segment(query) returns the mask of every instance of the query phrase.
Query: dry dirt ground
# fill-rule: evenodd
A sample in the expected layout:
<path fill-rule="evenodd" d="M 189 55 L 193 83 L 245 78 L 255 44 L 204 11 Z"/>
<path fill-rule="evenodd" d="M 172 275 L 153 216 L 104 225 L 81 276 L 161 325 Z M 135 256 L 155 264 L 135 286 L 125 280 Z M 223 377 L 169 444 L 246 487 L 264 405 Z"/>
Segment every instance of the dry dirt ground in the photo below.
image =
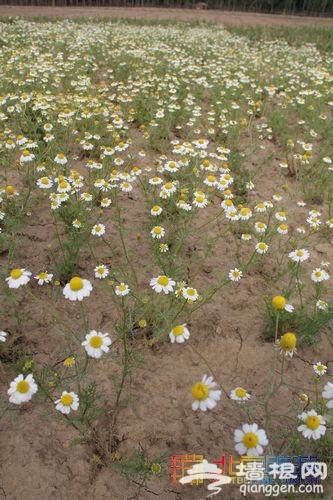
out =
<path fill-rule="evenodd" d="M 196 500 L 207 496 L 206 487 L 181 488 L 170 481 L 168 463 L 164 466 L 161 478 L 153 478 L 144 490 L 112 468 L 99 468 L 89 448 L 72 442 L 77 436 L 75 431 L 56 420 L 41 406 L 32 402 L 15 411 L 1 422 L 1 448 L 0 497 L 12 500 L 107 500 L 150 500 L 158 498 L 162 500 Z M 137 348 L 143 361 L 136 366 L 127 389 L 134 399 L 121 412 L 118 424 L 118 433 L 121 441 L 118 451 L 120 456 L 127 456 L 134 449 L 140 447 L 151 457 L 184 453 L 202 453 L 214 461 L 223 454 L 233 453 L 233 430 L 243 422 L 234 405 L 224 397 L 215 410 L 205 414 L 192 412 L 189 381 L 195 381 L 208 370 L 190 346 L 174 346 L 166 343 L 153 350 L 139 344 Z M 256 269 L 237 285 L 220 294 L 197 315 L 193 316 L 188 326 L 197 332 L 192 337 L 193 345 L 209 363 L 214 372 L 228 389 L 241 385 L 251 388 L 254 397 L 265 392 L 276 355 L 270 343 L 265 343 L 261 337 L 264 324 L 261 314 L 268 276 Z M 317 20 L 217 12 L 203 12 L 150 9 L 64 9 L 11 7 L 0 7 L 0 15 L 38 15 L 136 17 L 163 19 L 167 18 L 211 20 L 222 22 L 264 24 L 295 23 L 333 25 L 333 20 Z M 48 360 L 58 361 L 63 348 L 62 340 L 47 322 L 44 308 L 19 290 L 21 313 L 25 319 L 21 334 L 25 344 L 39 367 Z M 32 210 L 30 221 L 22 231 L 21 250 L 17 260 L 21 267 L 37 270 L 50 266 L 45 249 L 49 245 L 57 246 L 49 229 L 52 223 L 48 200 L 44 201 Z M 141 230 L 145 210 L 135 192 L 132 199 L 124 197 L 126 212 L 125 224 L 137 269 L 144 262 L 148 243 L 137 244 L 132 235 Z M 87 299 L 87 307 L 92 311 L 89 319 L 97 330 L 112 332 L 114 318 L 103 293 L 96 290 L 95 296 Z M 223 265 L 227 270 L 233 263 L 228 241 L 223 241 L 212 256 L 204 276 L 197 278 L 196 285 L 203 287 L 216 266 Z M 332 342 L 326 330 L 315 347 L 305 347 L 300 350 L 302 357 L 313 362 L 324 359 L 332 349 Z M 255 194 L 258 200 L 267 199 L 274 193 L 281 180 L 277 171 L 272 168 L 269 172 L 265 171 L 258 183 L 259 188 Z M 287 365 L 288 378 L 298 387 L 304 387 L 304 380 L 309 380 L 309 367 L 297 358 Z M 100 360 L 96 366 L 96 378 L 100 386 L 107 388 L 109 382 L 107 372 L 116 369 L 109 361 Z M 75 328 L 77 321 L 75 304 L 61 300 L 60 313 Z M 276 408 L 284 408 L 286 401 L 297 401 L 297 390 L 290 389 L 283 392 L 275 403 Z M 319 247 L 312 254 L 313 268 L 332 250 L 329 244 Z M 223 490 L 217 498 L 224 500 L 237 500 L 242 497 L 236 486 Z M 5 329 L 17 328 L 8 302 L 4 308 Z M 153 275 L 149 265 L 142 267 L 142 284 Z M 1 377 L 7 386 L 11 376 L 10 366 L 5 366 Z M 285 209 L 294 210 L 298 193 L 293 193 Z M 294 223 L 302 223 L 307 212 L 306 208 L 299 210 Z M 93 263 L 82 259 L 82 272 L 91 271 Z M 327 494 L 332 489 L 332 483 L 325 482 Z M 247 499 L 256 500 L 261 495 L 248 495 Z M 291 194 L 295 187 L 290 179 Z M 52 301 L 51 291 L 46 301 Z M 276 155 L 276 162 L 283 160 Z"/>
<path fill-rule="evenodd" d="M 204 21 L 238 26 L 243 25 L 276 25 L 299 26 L 306 26 L 310 27 L 314 26 L 333 27 L 333 19 L 293 16 L 275 15 L 251 13 L 221 11 L 209 10 L 173 9 L 149 8 L 129 8 L 113 7 L 87 8 L 37 7 L 15 6 L 0 6 L 0 16 L 46 16 L 71 18 L 82 17 L 100 17 L 163 20 L 169 19 L 183 21 Z"/>

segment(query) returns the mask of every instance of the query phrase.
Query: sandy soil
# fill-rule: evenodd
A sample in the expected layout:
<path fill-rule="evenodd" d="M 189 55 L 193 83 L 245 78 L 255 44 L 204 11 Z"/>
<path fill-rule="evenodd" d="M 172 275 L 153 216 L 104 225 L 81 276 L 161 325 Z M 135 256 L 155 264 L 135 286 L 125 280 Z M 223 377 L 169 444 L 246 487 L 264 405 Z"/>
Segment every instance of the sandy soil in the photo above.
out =
<path fill-rule="evenodd" d="M 43 16 L 75 18 L 80 17 L 99 17 L 122 18 L 164 20 L 168 19 L 184 21 L 204 21 L 238 26 L 245 25 L 276 25 L 299 26 L 306 26 L 310 27 L 314 26 L 333 27 L 333 19 L 310 17 L 275 15 L 251 13 L 205 10 L 177 9 L 145 8 L 134 8 L 108 7 L 92 8 L 88 7 L 84 8 L 40 7 L 12 6 L 0 6 L 0 16 Z"/>

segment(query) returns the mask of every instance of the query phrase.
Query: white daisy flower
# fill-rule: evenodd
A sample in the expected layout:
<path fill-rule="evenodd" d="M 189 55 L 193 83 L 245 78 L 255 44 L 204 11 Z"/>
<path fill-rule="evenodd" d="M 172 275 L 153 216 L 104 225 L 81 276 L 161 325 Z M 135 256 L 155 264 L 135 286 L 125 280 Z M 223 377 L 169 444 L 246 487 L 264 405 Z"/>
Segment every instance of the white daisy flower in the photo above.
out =
<path fill-rule="evenodd" d="M 6 278 L 7 283 L 9 288 L 19 288 L 20 286 L 25 285 L 29 282 L 31 274 L 32 273 L 28 271 L 23 268 L 23 269 L 16 268 L 10 271 L 10 276 Z"/>
<path fill-rule="evenodd" d="M 85 340 L 81 345 L 84 346 L 86 351 L 89 356 L 97 359 L 101 357 L 103 353 L 107 353 L 109 351 L 109 347 L 112 343 L 108 333 L 103 334 L 103 333 L 92 330 L 90 333 L 86 335 Z"/>
<path fill-rule="evenodd" d="M 235 401 L 242 402 L 248 401 L 251 397 L 251 396 L 245 389 L 241 387 L 237 387 L 230 392 L 230 398 Z"/>
<path fill-rule="evenodd" d="M 317 376 L 323 376 L 327 371 L 327 366 L 322 363 L 320 361 L 313 365 L 313 369 Z"/>
<path fill-rule="evenodd" d="M 207 197 L 203 194 L 198 194 L 194 199 L 192 203 L 194 203 L 192 204 L 198 208 L 204 208 L 208 205 L 208 201 Z"/>
<path fill-rule="evenodd" d="M 302 262 L 308 259 L 310 255 L 309 251 L 306 249 L 296 249 L 288 254 L 289 258 L 290 258 L 295 262 Z"/>
<path fill-rule="evenodd" d="M 38 280 L 38 284 L 41 285 L 42 285 L 45 283 L 49 283 L 51 282 L 53 278 L 53 274 L 45 272 L 42 272 L 37 275 L 38 276 L 33 277 Z"/>
<path fill-rule="evenodd" d="M 194 400 L 192 403 L 192 409 L 195 411 L 199 409 L 205 411 L 208 409 L 213 409 L 216 405 L 221 396 L 221 390 L 217 390 L 214 388 L 218 385 L 213 381 L 213 377 L 207 377 L 207 375 L 204 375 L 201 381 L 196 383 L 192 386 L 192 393 Z"/>
<path fill-rule="evenodd" d="M 164 275 L 160 275 L 156 278 L 152 278 L 150 282 L 150 286 L 158 293 L 161 293 L 162 291 L 166 294 L 170 293 L 168 292 L 173 292 L 173 287 L 175 286 L 176 282 L 170 278 Z"/>
<path fill-rule="evenodd" d="M 150 232 L 153 238 L 156 239 L 161 239 L 165 234 L 165 230 L 163 227 L 159 226 L 154 226 Z"/>
<path fill-rule="evenodd" d="M 109 273 L 109 269 L 104 265 L 103 264 L 96 266 L 94 269 L 95 277 L 99 279 L 103 279 L 107 277 Z"/>
<path fill-rule="evenodd" d="M 66 298 L 72 301 L 80 301 L 84 298 L 89 296 L 93 288 L 89 280 L 85 279 L 81 279 L 80 277 L 73 277 L 68 284 L 66 284 L 63 290 L 63 293 Z"/>
<path fill-rule="evenodd" d="M 251 209 L 247 207 L 243 207 L 239 212 L 240 219 L 243 220 L 248 220 L 252 217 L 252 213 Z"/>
<path fill-rule="evenodd" d="M 78 409 L 79 405 L 79 399 L 78 395 L 73 392 L 71 392 L 63 391 L 61 396 L 60 399 L 59 399 L 55 401 L 56 409 L 57 410 L 64 414 L 68 415 L 71 411 L 71 410 L 75 411 Z"/>
<path fill-rule="evenodd" d="M 317 268 L 313 270 L 311 276 L 311 280 L 317 283 L 320 282 L 325 281 L 329 279 L 329 275 L 325 270 L 318 268 Z"/>
<path fill-rule="evenodd" d="M 316 304 L 316 308 L 323 311 L 327 311 L 329 307 L 328 303 L 325 301 L 321 299 L 317 300 Z"/>
<path fill-rule="evenodd" d="M 277 212 L 275 215 L 275 218 L 280 221 L 283 222 L 287 220 L 286 213 L 282 211 L 281 212 Z"/>
<path fill-rule="evenodd" d="M 160 178 L 156 176 L 154 177 L 149 179 L 149 184 L 154 185 L 159 185 L 163 183 L 163 180 Z"/>
<path fill-rule="evenodd" d="M 130 289 L 129 286 L 122 282 L 123 283 L 121 283 L 115 287 L 115 292 L 117 296 L 125 296 L 130 293 Z"/>
<path fill-rule="evenodd" d="M 187 340 L 188 340 L 190 336 L 190 332 L 189 331 L 186 327 L 186 323 L 182 325 L 178 325 L 173 328 L 169 334 L 169 336 L 171 343 L 184 343 L 186 339 Z"/>
<path fill-rule="evenodd" d="M 259 221 L 255 223 L 254 227 L 256 232 L 260 234 L 262 234 L 266 232 L 267 226 L 266 224 L 260 221 Z"/>
<path fill-rule="evenodd" d="M 91 231 L 91 234 L 94 235 L 99 236 L 99 237 L 105 234 L 105 225 L 100 223 L 95 225 L 94 225 Z"/>
<path fill-rule="evenodd" d="M 103 208 L 107 208 L 112 204 L 112 200 L 106 197 L 101 200 L 101 207 Z"/>
<path fill-rule="evenodd" d="M 77 219 L 75 219 L 72 223 L 73 227 L 76 227 L 74 228 L 79 229 L 82 225 L 82 223 Z"/>
<path fill-rule="evenodd" d="M 235 268 L 230 270 L 228 275 L 230 280 L 233 281 L 240 281 L 243 276 L 243 275 L 242 271 L 237 268 Z"/>
<path fill-rule="evenodd" d="M 198 294 L 197 290 L 191 287 L 184 287 L 182 290 L 183 297 L 188 300 L 195 301 L 199 298 L 199 294 Z"/>
<path fill-rule="evenodd" d="M 326 404 L 327 408 L 332 409 L 333 409 L 333 383 L 329 382 L 325 385 L 323 392 L 322 393 L 322 397 L 329 400 Z"/>
<path fill-rule="evenodd" d="M 277 232 L 280 234 L 284 234 L 282 235 L 288 234 L 288 225 L 286 224 L 280 224 L 277 229 Z"/>
<path fill-rule="evenodd" d="M 256 244 L 255 248 L 257 253 L 262 254 L 268 253 L 267 252 L 269 247 L 266 243 L 262 242 L 260 242 Z"/>
<path fill-rule="evenodd" d="M 241 456 L 245 455 L 254 456 L 258 456 L 263 454 L 263 446 L 268 446 L 268 441 L 266 433 L 263 429 L 259 429 L 257 424 L 256 423 L 252 424 L 243 424 L 242 429 L 235 430 L 234 435 L 234 439 L 236 443 L 235 449 Z"/>
<path fill-rule="evenodd" d="M 38 388 L 36 384 L 32 374 L 28 374 L 25 379 L 23 374 L 20 374 L 11 382 L 8 390 L 9 400 L 11 403 L 18 404 L 24 403 L 30 401 L 33 395 L 37 392 Z"/>
<path fill-rule="evenodd" d="M 161 206 L 156 205 L 154 206 L 153 206 L 150 212 L 152 216 L 157 216 L 161 214 L 163 210 Z"/>
<path fill-rule="evenodd" d="M 303 434 L 303 437 L 316 440 L 321 438 L 325 434 L 326 430 L 325 421 L 322 416 L 317 414 L 316 410 L 311 410 L 307 412 L 304 412 L 297 417 L 305 423 L 297 427 L 297 430 Z"/>
<path fill-rule="evenodd" d="M 23 163 L 32 161 L 35 157 L 35 155 L 27 149 L 25 149 L 20 157 L 20 163 Z"/>
<path fill-rule="evenodd" d="M 68 160 L 67 159 L 65 155 L 61 153 L 59 153 L 59 155 L 58 153 L 54 159 L 54 163 L 55 162 L 58 164 L 62 165 L 66 164 Z"/>
<path fill-rule="evenodd" d="M 52 187 L 53 186 L 53 182 L 50 178 L 46 177 L 42 177 L 37 180 L 37 186 L 41 188 L 42 189 L 48 189 Z"/>
<path fill-rule="evenodd" d="M 133 187 L 129 182 L 125 181 L 120 184 L 120 187 L 121 191 L 126 192 L 127 192 L 127 193 L 132 191 L 133 189 Z"/>

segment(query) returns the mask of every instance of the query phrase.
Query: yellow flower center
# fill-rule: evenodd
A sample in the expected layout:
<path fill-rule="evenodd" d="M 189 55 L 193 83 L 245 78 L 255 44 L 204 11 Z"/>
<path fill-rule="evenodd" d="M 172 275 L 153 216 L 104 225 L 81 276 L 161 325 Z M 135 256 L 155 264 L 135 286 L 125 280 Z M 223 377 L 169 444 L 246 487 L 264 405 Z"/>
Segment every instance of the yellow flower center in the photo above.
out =
<path fill-rule="evenodd" d="M 61 181 L 63 182 L 60 182 L 59 186 L 61 189 L 65 189 L 67 186 L 68 185 L 66 181 Z"/>
<path fill-rule="evenodd" d="M 247 449 L 255 448 L 257 445 L 259 441 L 259 439 L 257 435 L 255 433 L 251 432 L 246 432 L 248 433 L 245 433 L 242 440 Z"/>
<path fill-rule="evenodd" d="M 196 294 L 196 290 L 192 288 L 190 288 L 187 290 L 187 294 L 191 296 L 194 296 Z"/>
<path fill-rule="evenodd" d="M 22 269 L 13 269 L 10 273 L 11 277 L 14 279 L 19 279 L 23 274 L 24 273 L 20 270 Z"/>
<path fill-rule="evenodd" d="M 14 187 L 11 185 L 7 185 L 6 188 L 6 193 L 7 195 L 11 195 L 14 194 Z"/>
<path fill-rule="evenodd" d="M 315 274 L 316 277 L 321 277 L 322 273 L 321 271 L 316 271 Z"/>
<path fill-rule="evenodd" d="M 48 276 L 46 272 L 43 272 L 39 274 L 38 277 L 40 279 L 45 280 Z"/>
<path fill-rule="evenodd" d="M 285 308 L 286 303 L 286 299 L 282 296 L 278 296 L 280 295 L 276 296 L 272 299 L 272 304 L 273 308 L 280 310 Z"/>
<path fill-rule="evenodd" d="M 98 336 L 94 335 L 96 336 L 91 337 L 91 339 L 89 341 L 90 346 L 97 349 L 101 347 L 103 343 L 103 341 L 102 337 Z"/>
<path fill-rule="evenodd" d="M 158 206 L 154 206 L 152 210 L 154 212 L 158 212 L 160 209 L 160 207 Z"/>
<path fill-rule="evenodd" d="M 228 199 L 225 201 L 225 205 L 228 206 L 233 206 L 233 202 L 231 200 Z"/>
<path fill-rule="evenodd" d="M 199 382 L 195 384 L 194 384 L 192 388 L 192 394 L 195 399 L 201 401 L 207 399 L 209 393 L 209 389 L 207 385 L 202 383 L 203 382 Z"/>
<path fill-rule="evenodd" d="M 289 351 L 294 349 L 296 347 L 297 339 L 296 335 L 295 334 L 291 332 L 288 332 L 283 335 L 282 336 L 280 340 L 280 345 L 282 349 L 287 350 Z"/>
<path fill-rule="evenodd" d="M 216 181 L 216 177 L 212 175 L 209 175 L 207 178 L 208 181 L 210 182 L 214 182 Z"/>
<path fill-rule="evenodd" d="M 303 256 L 303 251 L 301 250 L 297 250 L 296 255 L 299 257 Z"/>
<path fill-rule="evenodd" d="M 57 154 L 57 158 L 60 159 L 64 159 L 65 157 L 65 155 L 61 153 L 59 154 Z"/>
<path fill-rule="evenodd" d="M 264 243 L 259 243 L 258 247 L 259 247 L 260 250 L 265 250 L 266 248 L 266 244 Z"/>
<path fill-rule="evenodd" d="M 319 417 L 315 415 L 311 415 L 306 418 L 306 424 L 311 430 L 315 430 L 320 426 L 321 422 Z"/>
<path fill-rule="evenodd" d="M 24 150 L 22 153 L 22 155 L 26 157 L 30 155 L 30 154 L 29 150 Z"/>
<path fill-rule="evenodd" d="M 154 228 L 154 233 L 157 234 L 161 234 L 161 227 L 158 226 Z"/>
<path fill-rule="evenodd" d="M 163 286 L 167 286 L 169 282 L 169 281 L 168 277 L 163 275 L 164 276 L 160 276 L 157 281 L 159 285 Z"/>
<path fill-rule="evenodd" d="M 19 381 L 16 387 L 16 391 L 22 394 L 24 394 L 28 392 L 30 388 L 30 387 L 29 383 L 25 380 Z"/>
<path fill-rule="evenodd" d="M 246 390 L 244 388 L 240 387 L 237 387 L 235 391 L 235 395 L 240 398 L 244 398 L 246 395 Z"/>
<path fill-rule="evenodd" d="M 64 360 L 64 364 L 67 366 L 71 366 L 75 364 L 75 358 L 73 357 L 69 357 Z"/>
<path fill-rule="evenodd" d="M 77 277 L 73 277 L 70 281 L 70 287 L 72 291 L 78 291 L 82 289 L 84 285 L 83 281 L 81 278 Z"/>
<path fill-rule="evenodd" d="M 126 286 L 125 284 L 119 284 L 121 285 L 117 285 L 119 286 L 117 287 L 119 291 L 125 291 L 127 287 Z"/>
<path fill-rule="evenodd" d="M 279 226 L 282 231 L 286 231 L 288 228 L 289 227 L 285 224 L 282 224 Z"/>
<path fill-rule="evenodd" d="M 200 203 L 202 203 L 204 200 L 204 196 L 200 195 L 196 197 L 196 201 Z"/>
<path fill-rule="evenodd" d="M 165 184 L 165 188 L 168 189 L 172 189 L 173 185 L 171 182 L 169 182 Z"/>
<path fill-rule="evenodd" d="M 49 179 L 47 177 L 43 177 L 41 180 L 41 183 L 44 184 L 48 184 L 49 183 Z"/>
<path fill-rule="evenodd" d="M 73 396 L 72 396 L 69 394 L 64 394 L 61 398 L 61 402 L 63 406 L 70 406 L 73 402 Z"/>
<path fill-rule="evenodd" d="M 172 330 L 173 335 L 176 337 L 182 335 L 184 332 L 184 327 L 181 325 L 177 325 L 179 326 L 174 327 Z"/>

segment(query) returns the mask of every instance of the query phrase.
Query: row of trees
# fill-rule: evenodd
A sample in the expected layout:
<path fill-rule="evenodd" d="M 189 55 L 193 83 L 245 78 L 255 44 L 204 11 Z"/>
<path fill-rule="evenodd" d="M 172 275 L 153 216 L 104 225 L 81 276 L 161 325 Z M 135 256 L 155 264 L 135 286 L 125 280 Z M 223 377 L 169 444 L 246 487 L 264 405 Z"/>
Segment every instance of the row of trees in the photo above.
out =
<path fill-rule="evenodd" d="M 219 9 L 252 11 L 263 12 L 276 12 L 312 14 L 325 15 L 333 15 L 333 0 L 0 0 L 0 4 L 5 5 L 62 6 L 98 6 L 145 7 L 174 7 Z"/>

